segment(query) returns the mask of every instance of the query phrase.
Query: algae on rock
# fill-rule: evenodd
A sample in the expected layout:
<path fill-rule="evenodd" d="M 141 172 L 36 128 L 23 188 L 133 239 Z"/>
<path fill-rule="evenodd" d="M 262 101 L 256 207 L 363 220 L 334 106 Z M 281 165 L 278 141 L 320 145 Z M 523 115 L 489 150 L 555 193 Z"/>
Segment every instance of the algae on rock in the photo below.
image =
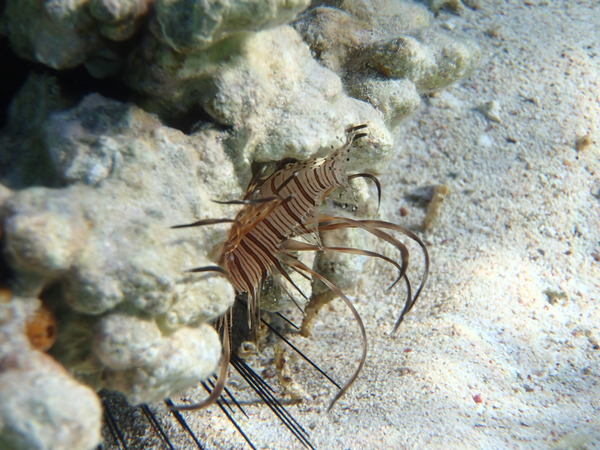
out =
<path fill-rule="evenodd" d="M 194 236 L 178 236 L 167 228 L 196 215 L 219 216 L 223 207 L 209 201 L 221 192 L 240 192 L 232 164 L 227 161 L 224 148 L 210 128 L 189 137 L 165 127 L 154 117 L 133 106 L 106 99 L 98 95 L 89 95 L 76 108 L 51 114 L 44 125 L 46 148 L 61 189 L 34 187 L 15 192 L 4 200 L 1 211 L 4 230 L 4 255 L 16 272 L 15 287 L 18 295 L 37 296 L 44 292 L 49 302 L 59 311 L 59 339 L 53 354 L 77 376 L 80 367 L 86 367 L 81 376 L 98 389 L 104 387 L 119 389 L 128 394 L 133 403 L 159 399 L 177 392 L 210 374 L 218 362 L 220 345 L 213 328 L 198 326 L 223 314 L 234 299 L 233 290 L 224 279 L 185 276 L 182 271 L 201 262 L 215 242 L 215 230 L 201 230 Z M 126 365 L 112 364 L 105 341 L 111 337 L 95 326 L 88 327 L 89 333 L 82 335 L 76 324 L 96 316 L 101 325 L 115 314 L 124 314 L 131 318 L 120 328 L 125 340 L 137 335 L 136 327 L 154 327 L 159 333 L 158 341 L 147 343 L 154 357 Z M 178 347 L 182 334 L 193 337 L 195 344 Z M 206 158 L 219 163 L 217 172 L 205 165 Z M 69 330 L 79 335 L 76 340 Z"/>
<path fill-rule="evenodd" d="M 321 63 L 338 73 L 343 80 L 347 90 L 352 96 L 368 102 L 383 113 L 387 125 L 393 127 L 403 118 L 412 113 L 420 104 L 420 95 L 440 90 L 471 73 L 478 65 L 481 55 L 479 47 L 472 41 L 432 29 L 432 15 L 424 6 L 413 2 L 394 0 L 343 0 L 340 9 L 324 6 L 313 9 L 295 21 L 294 26 L 309 44 L 313 53 Z"/>
<path fill-rule="evenodd" d="M 155 48 L 156 42 L 150 38 L 144 43 L 154 49 L 152 61 L 142 60 L 149 53 L 142 50 L 134 56 L 128 82 L 133 87 L 149 97 L 150 107 L 162 115 L 202 108 L 219 124 L 233 128 L 233 133 L 241 139 L 239 150 L 234 157 L 239 172 L 249 174 L 252 161 L 276 161 L 286 158 L 307 159 L 323 149 L 341 145 L 345 128 L 351 124 L 370 123 L 369 146 L 362 149 L 371 153 L 364 157 L 357 151 L 351 156 L 361 161 L 351 162 L 351 166 L 375 169 L 382 168 L 391 153 L 390 136 L 378 112 L 368 105 L 346 95 L 339 77 L 313 60 L 308 49 L 296 31 L 288 26 L 281 26 L 277 28 L 227 40 L 204 52 L 180 54 L 165 46 Z"/>
<path fill-rule="evenodd" d="M 248 0 L 244 1 L 218 0 L 194 2 L 178 0 L 156 0 L 156 6 L 157 35 L 173 49 L 178 52 L 195 52 L 203 50 L 234 34 L 253 32 L 287 23 L 295 18 L 297 14 L 307 8 L 310 4 L 310 0 Z"/>
<path fill-rule="evenodd" d="M 0 24 L 0 34 L 6 35 L 14 51 L 21 57 L 36 61 L 56 69 L 65 69 L 93 61 L 96 57 L 114 59 L 113 65 L 119 65 L 119 56 L 110 49 L 114 42 L 120 42 L 131 38 L 140 28 L 152 2 L 151 0 L 54 0 L 42 2 L 34 0 L 7 0 Z M 109 73 L 117 69 L 110 68 Z"/>

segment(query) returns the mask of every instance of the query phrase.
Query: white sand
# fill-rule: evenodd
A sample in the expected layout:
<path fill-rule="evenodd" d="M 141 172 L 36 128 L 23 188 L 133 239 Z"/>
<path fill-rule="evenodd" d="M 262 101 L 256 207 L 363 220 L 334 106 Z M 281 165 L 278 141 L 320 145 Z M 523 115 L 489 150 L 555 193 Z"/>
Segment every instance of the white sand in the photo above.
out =
<path fill-rule="evenodd" d="M 542 1 L 484 0 L 482 10 L 465 10 L 461 16 L 442 14 L 439 22 L 479 41 L 486 53 L 481 68 L 468 79 L 425 101 L 418 113 L 403 123 L 398 132 L 399 153 L 388 173 L 381 177 L 389 219 L 412 227 L 421 223 L 425 210 L 407 200 L 406 195 L 426 185 L 448 184 L 452 191 L 433 230 L 425 235 L 433 261 L 427 290 L 396 335 L 388 336 L 402 301 L 400 288 L 388 297 L 382 290 L 393 274 L 380 263 L 365 279 L 355 299 L 369 333 L 370 349 L 366 367 L 350 391 L 329 414 L 324 411 L 335 390 L 308 367 L 295 377 L 315 394 L 312 401 L 288 408 L 307 429 L 316 448 L 600 448 L 600 305 L 600 8 L 595 0 Z M 338 301 L 331 310 L 323 312 L 313 338 L 295 340 L 338 380 L 348 379 L 359 355 L 359 338 L 349 312 Z M 251 420 L 236 415 L 257 447 L 279 448 L 300 447 L 293 437 L 264 406 L 247 407 Z M 199 436 L 209 441 L 214 437 L 224 446 L 244 446 L 243 441 L 217 408 L 197 416 Z M 500 123 L 491 120 L 477 109 L 490 100 L 498 103 Z M 577 152 L 575 145 L 578 138 L 590 133 L 591 145 Z M 404 205 L 411 213 L 402 219 L 397 212 Z M 415 264 L 421 259 L 416 248 L 412 251 Z"/>

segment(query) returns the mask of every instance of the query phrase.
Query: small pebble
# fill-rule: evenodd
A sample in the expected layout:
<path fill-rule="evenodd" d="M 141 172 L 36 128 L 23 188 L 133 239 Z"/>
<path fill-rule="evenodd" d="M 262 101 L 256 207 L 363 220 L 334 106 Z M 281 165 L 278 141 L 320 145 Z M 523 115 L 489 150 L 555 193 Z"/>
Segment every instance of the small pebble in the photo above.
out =
<path fill-rule="evenodd" d="M 479 108 L 482 113 L 490 120 L 501 124 L 500 113 L 500 104 L 496 100 L 492 100 L 485 103 Z"/>
<path fill-rule="evenodd" d="M 436 222 L 440 212 L 441 206 L 445 199 L 450 193 L 450 188 L 446 185 L 440 185 L 434 188 L 433 196 L 427 208 L 426 215 L 423 222 L 422 229 L 423 231 L 427 231 L 431 229 L 432 225 Z"/>
<path fill-rule="evenodd" d="M 592 145 L 592 140 L 589 132 L 586 134 L 577 138 L 576 143 L 576 150 L 578 151 L 582 151 L 586 149 Z"/>
<path fill-rule="evenodd" d="M 489 148 L 493 146 L 493 141 L 490 136 L 486 134 L 483 134 L 479 136 L 478 141 L 478 146 L 483 147 Z"/>

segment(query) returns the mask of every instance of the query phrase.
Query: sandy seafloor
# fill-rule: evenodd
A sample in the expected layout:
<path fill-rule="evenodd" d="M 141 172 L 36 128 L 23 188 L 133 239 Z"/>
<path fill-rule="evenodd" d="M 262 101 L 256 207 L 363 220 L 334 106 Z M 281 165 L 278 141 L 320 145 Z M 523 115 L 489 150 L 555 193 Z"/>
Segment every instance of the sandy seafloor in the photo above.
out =
<path fill-rule="evenodd" d="M 415 228 L 423 219 L 425 209 L 409 199 L 409 195 L 426 186 L 445 184 L 452 190 L 433 229 L 423 235 L 432 256 L 431 272 L 426 291 L 396 336 L 388 336 L 402 303 L 402 289 L 386 294 L 383 290 L 394 274 L 382 264 L 375 264 L 352 297 L 367 327 L 370 348 L 367 363 L 359 379 L 329 414 L 324 411 L 336 391 L 312 370 L 299 363 L 294 377 L 311 395 L 311 400 L 287 408 L 306 429 L 315 448 L 600 448 L 600 6 L 596 0 L 536 1 L 532 0 L 484 1 L 480 10 L 465 9 L 461 15 L 440 14 L 439 24 L 476 39 L 485 51 L 481 67 L 471 77 L 424 101 L 418 112 L 403 122 L 397 131 L 398 155 L 381 179 L 387 219 Z M 338 301 L 319 318 L 313 338 L 294 340 L 339 381 L 350 377 L 359 356 L 359 337 L 348 310 Z M 302 447 L 264 405 L 245 405 L 249 419 L 235 415 L 257 448 L 298 448 Z M 248 448 L 241 437 L 215 406 L 206 412 L 185 414 L 207 448 Z M 493 100 L 499 106 L 498 123 L 481 112 L 481 106 Z M 414 280 L 418 280 L 420 254 L 413 248 Z M 591 144 L 577 150 L 576 141 L 589 133 Z M 400 218 L 399 207 L 406 207 L 410 215 Z"/>

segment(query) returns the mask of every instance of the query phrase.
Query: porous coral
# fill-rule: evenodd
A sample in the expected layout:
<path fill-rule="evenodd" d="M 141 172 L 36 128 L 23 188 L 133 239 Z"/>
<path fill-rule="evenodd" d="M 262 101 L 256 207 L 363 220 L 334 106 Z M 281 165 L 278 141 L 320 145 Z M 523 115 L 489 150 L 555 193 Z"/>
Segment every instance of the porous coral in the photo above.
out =
<path fill-rule="evenodd" d="M 229 36 L 261 30 L 289 22 L 295 18 L 297 14 L 309 6 L 309 0 L 247 0 L 242 2 L 227 0 L 215 0 L 207 2 L 187 2 L 179 0 L 157 0 L 156 5 L 156 29 L 155 33 L 160 40 L 167 43 L 172 49 L 178 52 L 197 52 L 208 48 Z"/>
<path fill-rule="evenodd" d="M 5 238 L 4 255 L 17 274 L 16 285 L 20 294 L 34 296 L 51 287 L 47 295 L 57 309 L 69 308 L 71 313 L 59 315 L 59 338 L 56 356 L 77 373 L 76 367 L 85 365 L 86 379 L 96 387 L 112 387 L 112 376 L 122 378 L 119 370 L 138 368 L 149 378 L 161 375 L 160 381 L 147 381 L 153 385 L 164 384 L 163 393 L 153 393 L 155 388 L 147 388 L 130 373 L 130 387 L 118 386 L 125 392 L 138 392 L 130 398 L 137 403 L 178 390 L 167 386 L 172 382 L 176 387 L 185 384 L 177 377 L 184 377 L 188 383 L 211 372 L 219 356 L 219 346 L 213 331 L 209 327 L 194 328 L 222 314 L 233 299 L 233 292 L 225 281 L 217 278 L 190 280 L 182 275 L 182 270 L 202 260 L 193 245 L 212 246 L 211 236 L 200 232 L 194 244 L 166 232 L 168 226 L 182 220 L 189 213 L 219 215 L 220 211 L 208 198 L 220 190 L 236 192 L 235 174 L 212 130 L 187 137 L 177 130 L 165 128 L 153 117 L 133 106 L 90 95 L 75 108 L 49 115 L 43 132 L 52 167 L 62 189 L 34 187 L 16 192 L 5 200 L 2 209 Z M 145 343 L 156 350 L 143 361 L 126 365 L 112 364 L 103 340 L 111 338 L 94 327 L 79 332 L 78 348 L 73 348 L 69 323 L 96 316 L 105 324 L 113 312 L 141 318 L 127 322 L 131 334 L 123 333 L 123 339 L 134 341 L 136 327 L 154 327 L 158 337 Z M 172 340 L 180 339 L 174 332 L 189 325 L 198 348 L 187 347 L 188 363 L 171 364 L 164 356 L 172 353 Z M 220 162 L 218 171 L 209 169 L 200 159 Z M 102 357 L 91 350 L 92 345 L 102 349 Z"/>
<path fill-rule="evenodd" d="M 206 261 L 206 253 L 218 239 L 210 230 L 182 236 L 168 231 L 168 227 L 196 215 L 222 215 L 221 209 L 209 200 L 220 192 L 239 192 L 233 167 L 226 157 L 219 132 L 211 129 L 189 136 L 165 127 L 154 117 L 131 105 L 121 103 L 91 94 L 75 108 L 48 115 L 42 128 L 44 158 L 55 178 L 52 184 L 61 188 L 34 187 L 6 193 L 0 212 L 4 231 L 4 256 L 14 272 L 13 282 L 15 294 L 12 309 L 23 310 L 30 301 L 21 300 L 42 295 L 55 311 L 58 319 L 58 340 L 51 353 L 77 377 L 97 389 L 105 387 L 125 392 L 132 403 L 159 400 L 182 390 L 209 375 L 220 358 L 220 344 L 214 329 L 205 323 L 223 314 L 234 299 L 233 290 L 223 278 L 186 277 L 182 270 Z M 8 403 L 23 401 L 24 391 L 8 390 L 2 394 L 15 399 Z M 18 143 L 5 139 L 6 149 L 15 153 Z M 69 390 L 75 381 L 64 383 L 65 396 L 72 397 Z"/>
<path fill-rule="evenodd" d="M 344 0 L 338 8 L 323 6 L 313 9 L 295 22 L 294 26 L 310 46 L 313 53 L 321 63 L 335 71 L 342 77 L 349 93 L 353 96 L 368 102 L 383 113 L 387 124 L 392 127 L 416 109 L 420 103 L 420 95 L 440 90 L 469 74 L 477 67 L 481 54 L 479 46 L 470 40 L 451 35 L 431 28 L 432 14 L 422 5 L 412 2 L 385 0 Z"/>
<path fill-rule="evenodd" d="M 1 22 L 0 32 L 8 37 L 12 47 L 20 56 L 59 69 L 71 68 L 83 63 L 89 63 L 93 69 L 95 59 L 103 60 L 117 66 L 119 62 L 119 53 L 111 50 L 112 43 L 126 40 L 132 37 L 142 24 L 152 2 L 148 0 L 123 0 L 119 1 L 109 0 L 53 0 L 45 2 L 10 0 L 6 2 Z M 113 73 L 115 67 L 103 69 Z"/>
<path fill-rule="evenodd" d="M 216 123 L 233 128 L 234 133 L 240 137 L 240 152 L 234 156 L 242 171 L 247 173 L 251 161 L 272 161 L 287 158 L 306 159 L 322 149 L 340 145 L 347 124 L 370 122 L 370 155 L 365 156 L 360 152 L 354 153 L 352 165 L 359 167 L 377 164 L 382 167 L 391 150 L 390 135 L 376 110 L 366 104 L 346 95 L 339 77 L 314 61 L 298 33 L 287 25 L 241 37 L 236 36 L 208 51 L 180 54 L 165 45 L 155 49 L 156 41 L 150 36 L 144 45 L 152 47 L 152 52 L 141 49 L 133 57 L 127 83 L 148 97 L 148 106 L 163 115 L 176 115 L 200 108 L 207 112 Z M 144 55 L 151 55 L 150 59 L 145 59 Z"/>

